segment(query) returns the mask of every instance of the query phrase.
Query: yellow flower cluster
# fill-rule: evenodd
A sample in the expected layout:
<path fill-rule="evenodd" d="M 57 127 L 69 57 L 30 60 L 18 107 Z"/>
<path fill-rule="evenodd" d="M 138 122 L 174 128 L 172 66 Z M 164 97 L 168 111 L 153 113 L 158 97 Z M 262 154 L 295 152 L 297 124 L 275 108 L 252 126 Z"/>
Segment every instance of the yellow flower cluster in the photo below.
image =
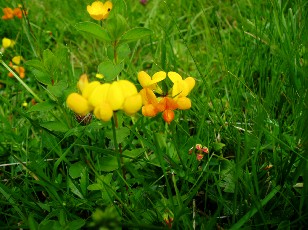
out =
<path fill-rule="evenodd" d="M 168 73 L 161 71 L 154 74 L 152 78 L 145 72 L 141 71 L 138 75 L 138 79 L 140 83 L 143 88 L 140 92 L 142 98 L 143 104 L 142 111 L 143 115 L 151 117 L 156 116 L 159 112 L 163 112 L 163 119 L 169 124 L 174 118 L 174 110 L 178 109 L 182 110 L 186 110 L 191 108 L 191 101 L 187 96 L 193 88 L 195 84 L 194 78 L 190 77 L 183 80 L 179 74 L 175 72 L 168 72 Z M 167 75 L 173 84 L 172 88 L 167 92 L 163 92 L 157 83 L 163 81 Z M 154 93 L 162 95 L 158 97 Z"/>
<path fill-rule="evenodd" d="M 98 81 L 88 82 L 87 75 L 82 75 L 77 85 L 82 94 L 75 93 L 71 93 L 68 97 L 66 102 L 69 108 L 79 115 L 84 116 L 93 110 L 95 117 L 103 121 L 108 121 L 113 117 L 113 112 L 119 110 L 123 110 L 127 115 L 132 115 L 139 111 L 142 105 L 142 99 L 136 88 L 134 84 L 127 80 L 121 80 L 115 81 L 111 83 L 106 83 L 102 84 Z"/>

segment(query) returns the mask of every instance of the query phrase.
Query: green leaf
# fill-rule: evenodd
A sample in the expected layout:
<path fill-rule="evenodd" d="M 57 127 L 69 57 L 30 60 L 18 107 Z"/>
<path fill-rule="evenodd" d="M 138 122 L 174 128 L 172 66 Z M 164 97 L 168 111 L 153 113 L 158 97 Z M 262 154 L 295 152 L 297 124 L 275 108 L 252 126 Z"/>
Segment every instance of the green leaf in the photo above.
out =
<path fill-rule="evenodd" d="M 94 37 L 99 39 L 103 41 L 107 41 L 107 42 L 111 41 L 111 39 L 107 31 L 102 28 L 102 27 L 95 23 L 91 22 L 80 22 L 75 25 L 75 28 L 80 31 L 85 32 L 90 35 L 93 35 Z"/>
<path fill-rule="evenodd" d="M 212 146 L 215 151 L 218 151 L 223 150 L 221 149 L 226 146 L 225 145 L 224 143 L 217 142 L 213 143 L 213 146 Z"/>
<path fill-rule="evenodd" d="M 64 92 L 64 91 L 68 86 L 66 81 L 60 81 L 55 84 L 53 85 L 48 85 L 48 87 L 47 88 L 50 93 L 54 96 L 58 98 L 62 96 Z"/>
<path fill-rule="evenodd" d="M 102 184 L 94 183 L 96 184 L 92 184 L 87 187 L 88 190 L 93 191 L 102 190 L 103 188 Z"/>
<path fill-rule="evenodd" d="M 37 69 L 33 69 L 31 70 L 35 77 L 37 81 L 46 85 L 48 85 L 52 84 L 52 81 L 50 76 L 46 71 L 42 71 Z"/>
<path fill-rule="evenodd" d="M 79 178 L 77 177 L 81 177 L 81 174 L 85 173 L 86 169 L 86 167 L 84 163 L 80 161 L 79 162 L 72 164 L 70 168 L 69 169 L 69 175 L 74 179 Z"/>
<path fill-rule="evenodd" d="M 101 62 L 98 67 L 98 72 L 104 75 L 106 82 L 111 81 L 122 71 L 124 67 L 124 63 L 123 62 L 117 65 L 115 65 L 110 61 L 104 61 L 106 62 Z"/>
<path fill-rule="evenodd" d="M 119 41 L 124 32 L 125 32 L 127 25 L 126 19 L 121 15 L 120 14 L 116 14 L 113 18 L 111 18 L 108 20 L 107 29 L 112 40 L 115 41 Z"/>
<path fill-rule="evenodd" d="M 43 59 L 45 68 L 51 73 L 53 73 L 55 71 L 57 63 L 57 59 L 55 55 L 48 49 L 46 50 L 44 50 L 43 55 Z"/>
<path fill-rule="evenodd" d="M 75 220 L 74 220 L 70 222 L 66 225 L 66 229 L 73 230 L 78 230 L 82 228 L 85 225 L 85 221 L 82 219 L 77 219 Z"/>
<path fill-rule="evenodd" d="M 43 72 L 45 71 L 45 72 L 47 71 L 43 63 L 40 61 L 36 59 L 32 59 L 34 60 L 29 60 L 25 62 L 25 65 L 29 67 L 33 67 L 33 68 Z"/>
<path fill-rule="evenodd" d="M 52 131 L 67 132 L 69 128 L 67 127 L 68 126 L 59 121 L 48 121 L 46 122 L 40 124 L 40 125 L 45 128 Z"/>
<path fill-rule="evenodd" d="M 47 101 L 39 103 L 38 103 L 31 107 L 28 111 L 29 112 L 38 112 L 36 111 L 42 112 L 46 112 L 52 110 L 55 106 L 55 104 Z"/>
<path fill-rule="evenodd" d="M 115 170 L 119 168 L 118 167 L 117 157 L 113 156 L 109 156 L 105 157 L 102 157 L 99 164 L 100 164 L 100 167 L 103 172 L 110 172 Z"/>
<path fill-rule="evenodd" d="M 152 34 L 152 30 L 145 28 L 134 28 L 130 30 L 129 30 L 124 34 L 123 35 L 120 40 L 120 43 L 126 42 L 130 42 L 138 40 L 143 37 L 148 36 Z"/>

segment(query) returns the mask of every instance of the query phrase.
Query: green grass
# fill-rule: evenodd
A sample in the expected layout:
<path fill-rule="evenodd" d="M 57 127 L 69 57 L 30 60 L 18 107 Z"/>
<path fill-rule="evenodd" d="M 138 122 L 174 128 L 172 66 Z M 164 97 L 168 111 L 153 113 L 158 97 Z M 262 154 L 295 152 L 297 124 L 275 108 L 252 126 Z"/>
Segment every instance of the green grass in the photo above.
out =
<path fill-rule="evenodd" d="M 150 1 L 145 7 L 137 1 L 113 0 L 114 8 L 106 26 L 118 12 L 125 18 L 128 28 L 143 27 L 153 30 L 151 34 L 118 49 L 119 57 L 125 65 L 118 78 L 131 80 L 141 89 L 137 79 L 138 72 L 143 70 L 151 74 L 161 70 L 178 72 L 185 78 L 192 75 L 196 80 L 196 86 L 190 94 L 192 109 L 185 111 L 176 111 L 175 119 L 170 125 L 166 124 L 160 114 L 154 118 L 143 117 L 141 112 L 130 118 L 121 112 L 117 113 L 119 127 L 115 129 L 113 122 L 102 122 L 94 118 L 88 125 L 79 124 L 65 103 L 67 95 L 76 90 L 76 83 L 82 73 L 87 73 L 93 81 L 100 63 L 113 57 L 111 42 L 104 42 L 75 28 L 76 23 L 94 20 L 89 17 L 85 7 L 92 1 L 28 0 L 0 1 L 0 8 L 17 6 L 21 2 L 28 10 L 28 16 L 22 19 L 0 20 L 0 38 L 5 37 L 16 40 L 16 45 L 2 52 L 2 61 L 8 65 L 13 56 L 22 55 L 25 59 L 26 76 L 22 81 L 32 90 L 33 94 L 15 79 L 7 77 L 8 71 L 4 65 L 0 65 L 0 215 L 0 229 L 78 229 L 82 228 L 103 229 L 159 229 L 168 228 L 163 217 L 173 216 L 172 229 L 304 229 L 308 224 L 307 103 L 307 9 L 307 2 L 302 0 L 288 1 L 271 0 L 197 1 Z M 210 152 L 199 162 L 194 154 L 189 155 L 189 149 L 199 143 L 208 147 Z M 34 105 L 30 102 L 35 98 L 45 102 Z M 21 105 L 27 101 L 27 108 Z"/>

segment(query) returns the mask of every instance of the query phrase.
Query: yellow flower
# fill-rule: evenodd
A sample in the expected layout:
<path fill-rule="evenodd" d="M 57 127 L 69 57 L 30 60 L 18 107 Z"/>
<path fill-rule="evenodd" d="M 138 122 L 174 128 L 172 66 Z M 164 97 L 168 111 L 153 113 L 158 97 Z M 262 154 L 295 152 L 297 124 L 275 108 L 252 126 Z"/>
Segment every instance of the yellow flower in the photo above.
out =
<path fill-rule="evenodd" d="M 104 77 L 104 75 L 99 73 L 98 73 L 94 76 L 99 79 L 103 79 Z"/>
<path fill-rule="evenodd" d="M 2 40 L 2 44 L 3 48 L 7 48 L 11 47 L 11 48 L 15 45 L 15 41 L 7 38 L 3 38 Z"/>
<path fill-rule="evenodd" d="M 12 62 L 17 65 L 19 65 L 21 61 L 22 59 L 23 61 L 23 57 L 21 56 L 15 56 L 14 58 L 13 56 Z"/>
<path fill-rule="evenodd" d="M 91 17 L 96 20 L 103 20 L 107 18 L 112 8 L 112 3 L 109 1 L 103 3 L 99 1 L 96 1 L 91 4 L 93 5 L 88 5 L 87 8 L 87 10 Z"/>
<path fill-rule="evenodd" d="M 175 72 L 168 72 L 168 77 L 173 82 L 173 86 L 169 92 L 157 92 L 162 90 L 156 84 L 166 78 L 166 73 L 162 71 L 158 72 L 151 77 L 143 71 L 138 73 L 138 79 L 143 89 L 139 92 L 142 98 L 142 114 L 145 116 L 154 117 L 160 112 L 162 112 L 163 118 L 168 124 L 174 119 L 174 110 L 178 109 L 182 110 L 186 110 L 191 108 L 191 100 L 187 97 L 195 85 L 195 80 L 191 76 L 183 80 L 179 74 Z M 163 96 L 157 98 L 154 91 L 159 93 Z"/>
<path fill-rule="evenodd" d="M 93 110 L 95 117 L 103 121 L 109 121 L 112 117 L 114 112 L 118 110 L 123 110 L 127 115 L 132 115 L 140 110 L 142 104 L 142 100 L 141 96 L 138 92 L 134 84 L 126 80 L 121 80 L 110 83 L 106 83 L 102 84 L 97 81 L 95 81 L 88 83 L 86 76 L 82 76 L 78 82 L 78 86 L 82 94 L 74 93 L 70 94 L 67 99 L 67 104 L 69 108 L 79 115 L 85 115 Z"/>

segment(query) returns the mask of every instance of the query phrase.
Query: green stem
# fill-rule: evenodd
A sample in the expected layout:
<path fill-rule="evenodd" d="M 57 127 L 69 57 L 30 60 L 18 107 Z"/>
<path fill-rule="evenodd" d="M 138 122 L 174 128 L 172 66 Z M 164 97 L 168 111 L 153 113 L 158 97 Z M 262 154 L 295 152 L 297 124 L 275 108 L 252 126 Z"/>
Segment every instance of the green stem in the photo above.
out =
<path fill-rule="evenodd" d="M 13 71 L 3 60 L 1 60 L 1 64 L 11 73 L 12 73 L 15 78 L 23 85 L 30 94 L 32 94 L 35 99 L 39 102 L 43 102 L 43 101 L 38 95 L 34 93 L 30 87 Z"/>
<path fill-rule="evenodd" d="M 116 130 L 118 127 L 118 123 L 117 116 L 116 112 L 113 113 L 112 124 L 113 136 L 115 149 L 116 151 L 117 158 L 119 170 L 120 170 L 120 175 L 122 172 L 122 176 L 125 184 L 126 178 L 126 174 L 124 166 L 124 164 L 122 156 L 122 147 L 120 143 L 118 145 L 117 139 Z M 124 197 L 124 192 L 121 188 L 122 198 L 123 199 Z M 126 186 L 126 190 L 128 190 L 127 184 Z"/>

